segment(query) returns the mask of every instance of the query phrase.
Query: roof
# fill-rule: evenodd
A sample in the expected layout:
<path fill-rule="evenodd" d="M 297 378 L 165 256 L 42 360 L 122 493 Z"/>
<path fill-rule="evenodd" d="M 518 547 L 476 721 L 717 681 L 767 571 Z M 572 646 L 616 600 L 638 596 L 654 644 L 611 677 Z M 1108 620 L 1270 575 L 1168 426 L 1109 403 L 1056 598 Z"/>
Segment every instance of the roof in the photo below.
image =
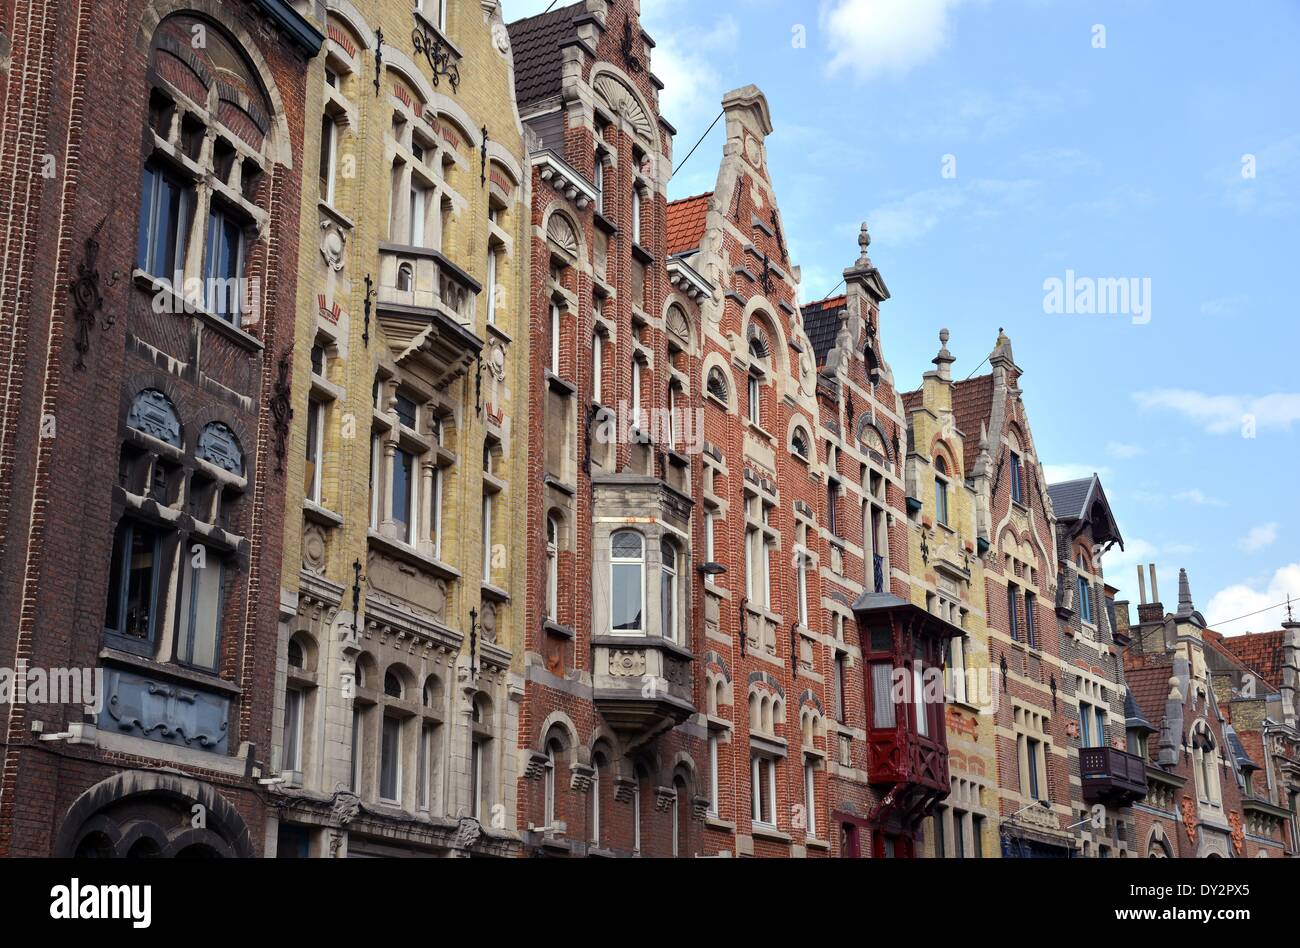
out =
<path fill-rule="evenodd" d="M 920 409 L 923 404 L 923 391 L 920 389 L 902 393 L 905 411 L 910 414 Z"/>
<path fill-rule="evenodd" d="M 708 192 L 667 203 L 667 252 L 669 256 L 698 248 L 704 233 L 706 217 L 714 192 Z"/>
<path fill-rule="evenodd" d="M 1130 692 L 1143 719 L 1158 726 L 1165 718 L 1166 705 L 1170 691 L 1169 680 L 1173 673 L 1172 666 L 1165 664 L 1126 669 L 1125 677 Z"/>
<path fill-rule="evenodd" d="M 1217 638 L 1217 643 L 1266 682 L 1274 688 L 1280 688 L 1282 681 L 1284 630 L 1262 633 L 1251 633 L 1235 636 L 1222 636 Z"/>
<path fill-rule="evenodd" d="M 954 383 L 952 401 L 955 425 L 964 437 L 963 470 L 969 477 L 979 453 L 981 423 L 987 423 L 991 415 L 991 407 L 994 384 L 994 376 L 990 373 Z"/>
<path fill-rule="evenodd" d="M 529 105 L 560 94 L 562 86 L 562 55 L 560 43 L 576 35 L 573 23 L 575 17 L 585 12 L 585 4 L 579 2 L 511 23 L 507 27 L 513 52 L 514 70 L 517 104 L 521 113 Z"/>
<path fill-rule="evenodd" d="M 1099 543 L 1110 541 L 1117 542 L 1123 549 L 1123 540 L 1098 476 L 1094 473 L 1090 477 L 1048 485 L 1048 493 L 1058 521 L 1067 524 L 1078 522 L 1075 534 L 1086 524 L 1091 527 L 1094 542 Z"/>
<path fill-rule="evenodd" d="M 1244 770 L 1258 770 L 1259 767 L 1250 756 L 1232 725 L 1224 725 L 1223 731 L 1225 739 L 1238 767 Z"/>
<path fill-rule="evenodd" d="M 1130 686 L 1125 695 L 1126 729 L 1142 729 L 1156 734 L 1159 730 L 1145 717 L 1134 696 Z"/>
<path fill-rule="evenodd" d="M 802 307 L 804 329 L 813 347 L 818 367 L 824 365 L 835 340 L 847 309 L 847 296 L 841 295 L 812 302 Z"/>
<path fill-rule="evenodd" d="M 1091 487 L 1095 479 L 1095 476 L 1048 485 L 1048 492 L 1058 520 L 1078 520 L 1083 514 Z"/>

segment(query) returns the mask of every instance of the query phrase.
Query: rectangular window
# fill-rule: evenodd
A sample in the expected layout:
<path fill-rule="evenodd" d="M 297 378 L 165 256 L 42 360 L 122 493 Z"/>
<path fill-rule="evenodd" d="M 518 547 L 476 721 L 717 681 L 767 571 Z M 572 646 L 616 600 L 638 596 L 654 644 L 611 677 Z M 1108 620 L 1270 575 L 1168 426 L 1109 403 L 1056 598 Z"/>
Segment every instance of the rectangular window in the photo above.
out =
<path fill-rule="evenodd" d="M 603 193 L 604 185 L 604 170 L 603 157 L 600 152 L 596 152 L 593 169 L 593 184 L 596 192 L 595 209 L 597 213 L 604 213 Z"/>
<path fill-rule="evenodd" d="M 409 245 L 416 247 L 426 247 L 426 225 L 428 201 L 428 188 L 412 185 L 409 195 Z"/>
<path fill-rule="evenodd" d="M 807 826 L 807 836 L 816 839 L 817 835 L 815 772 L 812 762 L 805 762 L 804 771 L 806 820 Z"/>
<path fill-rule="evenodd" d="M 147 165 L 143 174 L 140 220 L 137 251 L 137 265 L 146 272 L 156 277 L 175 280 L 178 271 L 184 269 L 185 243 L 192 201 L 189 187 L 177 177 L 157 165 Z M 180 292 L 181 286 L 175 286 L 176 291 Z"/>
<path fill-rule="evenodd" d="M 593 402 L 603 402 L 603 363 L 604 357 L 603 350 L 604 342 L 602 334 L 598 332 L 593 335 L 592 344 L 592 366 L 593 378 L 592 382 L 593 394 Z"/>
<path fill-rule="evenodd" d="M 435 466 L 432 473 L 432 508 L 431 512 L 433 559 L 441 559 L 441 531 L 443 511 L 442 499 L 443 479 L 443 473 L 441 468 Z"/>
<path fill-rule="evenodd" d="M 308 500 L 319 504 L 321 500 L 321 475 L 325 405 L 320 402 L 309 399 L 306 447 L 306 463 L 304 475 L 305 494 Z"/>
<path fill-rule="evenodd" d="M 1091 730 L 1091 723 L 1093 718 L 1091 705 L 1081 702 L 1079 706 L 1080 736 L 1080 747 L 1089 747 L 1093 746 Z"/>
<path fill-rule="evenodd" d="M 335 180 L 336 168 L 335 161 L 337 126 L 332 116 L 323 113 L 321 127 L 321 137 L 319 161 L 319 198 L 332 206 L 335 199 Z"/>
<path fill-rule="evenodd" d="M 416 496 L 415 455 L 398 447 L 394 454 L 391 485 L 392 505 L 392 518 L 399 530 L 400 538 L 411 545 L 415 542 L 416 526 Z"/>
<path fill-rule="evenodd" d="M 632 195 L 631 212 L 631 234 L 633 242 L 639 244 L 641 243 L 641 194 L 639 188 L 634 187 Z"/>
<path fill-rule="evenodd" d="M 972 815 L 972 830 L 973 852 L 974 858 L 980 859 L 984 858 L 983 836 L 985 823 L 984 816 Z"/>
<path fill-rule="evenodd" d="M 913 699 L 915 707 L 915 717 L 917 733 L 922 736 L 929 736 L 929 706 L 925 695 L 924 672 L 924 662 L 919 654 L 912 663 L 912 677 Z"/>
<path fill-rule="evenodd" d="M 893 668 L 891 664 L 882 662 L 872 664 L 872 691 L 873 727 L 891 729 L 896 726 L 895 707 L 892 697 Z"/>
<path fill-rule="evenodd" d="M 1039 783 L 1039 761 L 1041 746 L 1039 741 L 1031 738 L 1026 738 L 1026 745 L 1027 775 L 1028 793 L 1029 797 L 1034 800 L 1041 799 Z"/>
<path fill-rule="evenodd" d="M 837 502 L 839 493 L 839 484 L 836 479 L 830 478 L 827 485 L 827 528 L 832 535 L 838 536 Z"/>
<path fill-rule="evenodd" d="M 1024 596 L 1026 639 L 1028 646 L 1035 649 L 1038 648 L 1035 618 L 1035 598 L 1032 593 L 1026 592 Z"/>
<path fill-rule="evenodd" d="M 965 843 L 965 829 L 967 814 L 963 811 L 957 810 L 953 810 L 953 832 L 954 846 L 956 857 L 960 859 L 966 858 Z"/>
<path fill-rule="evenodd" d="M 754 561 L 755 560 L 758 531 L 750 527 L 746 531 L 745 554 L 745 577 L 747 597 L 754 602 L 758 601 L 756 580 L 757 572 Z"/>
<path fill-rule="evenodd" d="M 1022 477 L 1021 474 L 1021 460 L 1019 454 L 1012 452 L 1010 456 L 1010 480 L 1012 496 L 1012 500 L 1017 503 L 1023 503 Z"/>
<path fill-rule="evenodd" d="M 1095 708 L 1096 726 L 1095 732 L 1096 742 L 1096 746 L 1101 747 L 1106 746 L 1105 732 L 1106 716 L 1106 710 L 1099 706 Z"/>
<path fill-rule="evenodd" d="M 193 549 L 184 553 L 188 565 L 180 614 L 180 633 L 176 658 L 182 663 L 210 670 L 216 670 L 219 638 L 219 624 L 222 587 L 222 563 L 213 552 L 200 546 L 201 553 Z"/>
<path fill-rule="evenodd" d="M 642 365 L 639 359 L 634 358 L 632 362 L 630 392 L 632 420 L 638 431 L 642 430 L 644 426 L 641 414 L 642 384 Z"/>
<path fill-rule="evenodd" d="M 484 742 L 475 737 L 472 742 L 470 767 L 471 817 L 481 821 L 483 812 L 484 780 Z"/>
<path fill-rule="evenodd" d="M 488 324 L 495 324 L 496 320 L 497 279 L 498 253 L 496 248 L 490 248 L 488 253 L 486 283 L 485 288 L 487 292 L 487 309 L 486 320 Z"/>
<path fill-rule="evenodd" d="M 353 793 L 361 795 L 362 778 L 363 716 L 362 711 L 354 706 L 352 717 L 350 787 Z"/>
<path fill-rule="evenodd" d="M 380 783 L 379 794 L 381 799 L 388 802 L 400 803 L 401 762 L 401 720 L 385 715 L 382 720 L 380 759 Z"/>
<path fill-rule="evenodd" d="M 303 708 L 303 693 L 295 688 L 288 688 L 285 694 L 285 706 L 283 728 L 284 759 L 281 768 L 286 771 L 302 771 L 301 752 Z"/>
<path fill-rule="evenodd" d="M 949 663 L 950 693 L 953 702 L 965 703 L 967 699 L 967 682 L 966 677 L 964 636 L 954 636 L 950 641 L 950 659 Z"/>
<path fill-rule="evenodd" d="M 153 642 L 155 615 L 161 569 L 161 534 L 146 526 L 124 520 L 118 527 L 113 549 L 105 621 L 106 631 L 147 644 Z"/>
<path fill-rule="evenodd" d="M 761 391 L 760 382 L 757 376 L 751 373 L 748 377 L 747 389 L 748 405 L 748 420 L 753 424 L 761 427 Z"/>
<path fill-rule="evenodd" d="M 492 552 L 493 494 L 484 493 L 482 500 L 482 582 L 490 584 L 492 580 Z"/>
<path fill-rule="evenodd" d="M 704 521 L 705 543 L 705 563 L 711 563 L 716 562 L 715 545 L 715 521 L 716 515 L 712 510 L 706 511 Z M 715 581 L 712 573 L 705 573 L 705 583 L 711 584 Z"/>
<path fill-rule="evenodd" d="M 836 720 L 841 723 L 846 722 L 847 703 L 845 693 L 845 670 L 846 654 L 836 651 L 834 658 L 834 680 L 835 710 Z"/>
<path fill-rule="evenodd" d="M 947 483 L 942 478 L 936 477 L 935 482 L 936 510 L 936 519 L 939 524 L 947 526 L 949 522 L 948 506 Z"/>
<path fill-rule="evenodd" d="M 209 213 L 204 271 L 206 289 L 205 306 L 211 312 L 229 321 L 234 321 L 241 311 L 242 297 L 239 284 L 243 273 L 244 237 L 242 225 L 228 213 L 213 204 Z"/>
<path fill-rule="evenodd" d="M 946 809 L 935 813 L 932 818 L 934 833 L 934 849 L 936 858 L 946 858 L 945 821 L 945 817 L 947 812 Z"/>
<path fill-rule="evenodd" d="M 796 554 L 797 560 L 796 570 L 797 586 L 797 610 L 798 624 L 804 628 L 808 628 L 808 617 L 807 598 L 808 594 L 807 581 L 807 568 L 805 554 L 801 552 Z"/>
<path fill-rule="evenodd" d="M 709 767 L 710 779 L 710 795 L 709 814 L 715 817 L 719 815 L 720 794 L 719 787 L 719 741 L 716 733 L 710 732 L 708 739 Z"/>
<path fill-rule="evenodd" d="M 432 784 L 430 772 L 433 760 L 433 741 L 434 731 L 432 726 L 426 724 L 421 727 L 420 742 L 418 747 L 417 772 L 417 798 L 420 809 L 427 811 L 431 809 L 432 795 Z"/>
<path fill-rule="evenodd" d="M 772 827 L 776 825 L 775 807 L 776 785 L 776 776 L 774 762 L 767 758 L 754 753 L 752 757 L 751 778 L 752 818 L 754 822 Z"/>
<path fill-rule="evenodd" d="M 1080 574 L 1077 579 L 1080 618 L 1085 622 L 1091 624 L 1093 620 L 1093 612 L 1091 598 L 1091 588 L 1088 580 L 1084 575 Z"/>
<path fill-rule="evenodd" d="M 1019 606 L 1019 592 L 1015 584 L 1007 584 L 1007 600 L 1009 632 L 1012 639 L 1018 641 L 1020 637 L 1018 612 Z"/>

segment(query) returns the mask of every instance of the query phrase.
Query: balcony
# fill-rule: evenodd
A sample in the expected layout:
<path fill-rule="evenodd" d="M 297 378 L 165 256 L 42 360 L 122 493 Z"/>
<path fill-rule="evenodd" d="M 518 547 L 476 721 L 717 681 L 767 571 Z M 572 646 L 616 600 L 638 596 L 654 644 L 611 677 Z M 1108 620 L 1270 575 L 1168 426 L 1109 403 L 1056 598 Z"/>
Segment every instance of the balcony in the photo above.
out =
<path fill-rule="evenodd" d="M 376 290 L 376 315 L 394 358 L 400 362 L 411 360 L 421 363 L 436 387 L 448 384 L 466 373 L 482 349 L 483 342 L 473 331 L 476 298 L 482 289 L 481 285 L 437 250 L 389 243 L 380 243 L 380 276 Z"/>
<path fill-rule="evenodd" d="M 940 682 L 948 640 L 960 630 L 915 604 L 888 593 L 865 592 L 853 606 L 862 635 L 867 697 L 868 780 L 874 785 L 890 788 L 887 797 L 906 825 L 919 818 L 949 793 L 948 750 L 946 744 L 944 708 L 940 684 L 938 700 L 930 700 L 936 678 Z"/>
<path fill-rule="evenodd" d="M 594 636 L 593 695 L 597 709 L 615 731 L 649 738 L 680 723 L 695 712 L 692 700 L 691 652 L 659 636 L 606 636 Z"/>
<path fill-rule="evenodd" d="M 1146 761 L 1138 756 L 1112 747 L 1089 747 L 1079 749 L 1079 763 L 1083 798 L 1122 805 L 1145 797 L 1147 792 Z"/>

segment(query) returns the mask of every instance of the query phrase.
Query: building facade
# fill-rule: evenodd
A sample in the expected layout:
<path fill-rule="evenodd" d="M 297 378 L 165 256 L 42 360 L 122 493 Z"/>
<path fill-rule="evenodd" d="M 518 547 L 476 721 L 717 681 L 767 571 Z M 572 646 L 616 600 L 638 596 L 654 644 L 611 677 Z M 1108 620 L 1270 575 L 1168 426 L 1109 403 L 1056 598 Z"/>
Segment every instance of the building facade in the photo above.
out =
<path fill-rule="evenodd" d="M 3 705 L 6 734 L 0 793 L 0 855 L 247 856 L 263 854 L 267 806 L 259 781 L 270 772 L 281 537 L 273 513 L 283 508 L 299 230 L 308 67 L 323 42 L 319 31 L 283 3 L 198 3 L 28 4 L 9 23 L 13 57 L 5 89 L 3 166 L 23 185 L 3 188 L 0 361 L 5 365 L 0 451 L 0 609 L 21 619 L 0 629 L 0 651 L 12 668 L 88 670 L 80 693 L 28 695 Z"/>
<path fill-rule="evenodd" d="M 530 207 L 522 127 L 515 112 L 510 41 L 497 3 L 353 3 L 330 0 L 317 9 L 326 40 L 308 81 L 310 175 L 301 210 L 298 308 L 276 681 L 275 812 L 267 838 L 282 855 L 505 855 L 517 851 L 514 796 L 525 585 L 522 521 L 525 501 Z"/>
<path fill-rule="evenodd" d="M 528 134 L 532 180 L 530 333 L 535 341 L 530 376 L 527 602 L 524 631 L 525 681 L 519 740 L 518 825 L 529 853 L 685 855 L 701 853 L 705 728 L 699 723 L 706 681 L 690 635 L 700 628 L 698 488 L 701 462 L 686 445 L 698 410 L 699 298 L 713 291 L 698 275 L 674 275 L 666 259 L 666 190 L 672 166 L 672 126 L 658 114 L 659 82 L 650 69 L 651 40 L 640 28 L 637 2 L 589 0 L 511 24 L 518 104 Z"/>

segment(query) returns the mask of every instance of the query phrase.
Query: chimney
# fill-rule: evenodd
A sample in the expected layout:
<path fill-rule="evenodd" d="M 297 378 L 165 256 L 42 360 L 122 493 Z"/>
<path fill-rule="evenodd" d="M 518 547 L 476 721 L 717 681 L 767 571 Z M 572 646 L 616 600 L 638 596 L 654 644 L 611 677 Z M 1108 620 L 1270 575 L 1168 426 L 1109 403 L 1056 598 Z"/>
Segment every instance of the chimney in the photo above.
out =
<path fill-rule="evenodd" d="M 1163 606 L 1159 598 L 1157 579 L 1155 564 L 1149 564 L 1150 591 L 1151 599 L 1142 603 L 1138 606 L 1138 620 L 1140 624 L 1159 622 L 1164 618 Z M 1138 570 L 1141 583 L 1143 567 L 1139 565 Z"/>
<path fill-rule="evenodd" d="M 1139 590 L 1139 605 L 1146 605 L 1146 597 L 1145 574 L 1141 563 L 1136 566 L 1137 574 L 1137 578 Z"/>

